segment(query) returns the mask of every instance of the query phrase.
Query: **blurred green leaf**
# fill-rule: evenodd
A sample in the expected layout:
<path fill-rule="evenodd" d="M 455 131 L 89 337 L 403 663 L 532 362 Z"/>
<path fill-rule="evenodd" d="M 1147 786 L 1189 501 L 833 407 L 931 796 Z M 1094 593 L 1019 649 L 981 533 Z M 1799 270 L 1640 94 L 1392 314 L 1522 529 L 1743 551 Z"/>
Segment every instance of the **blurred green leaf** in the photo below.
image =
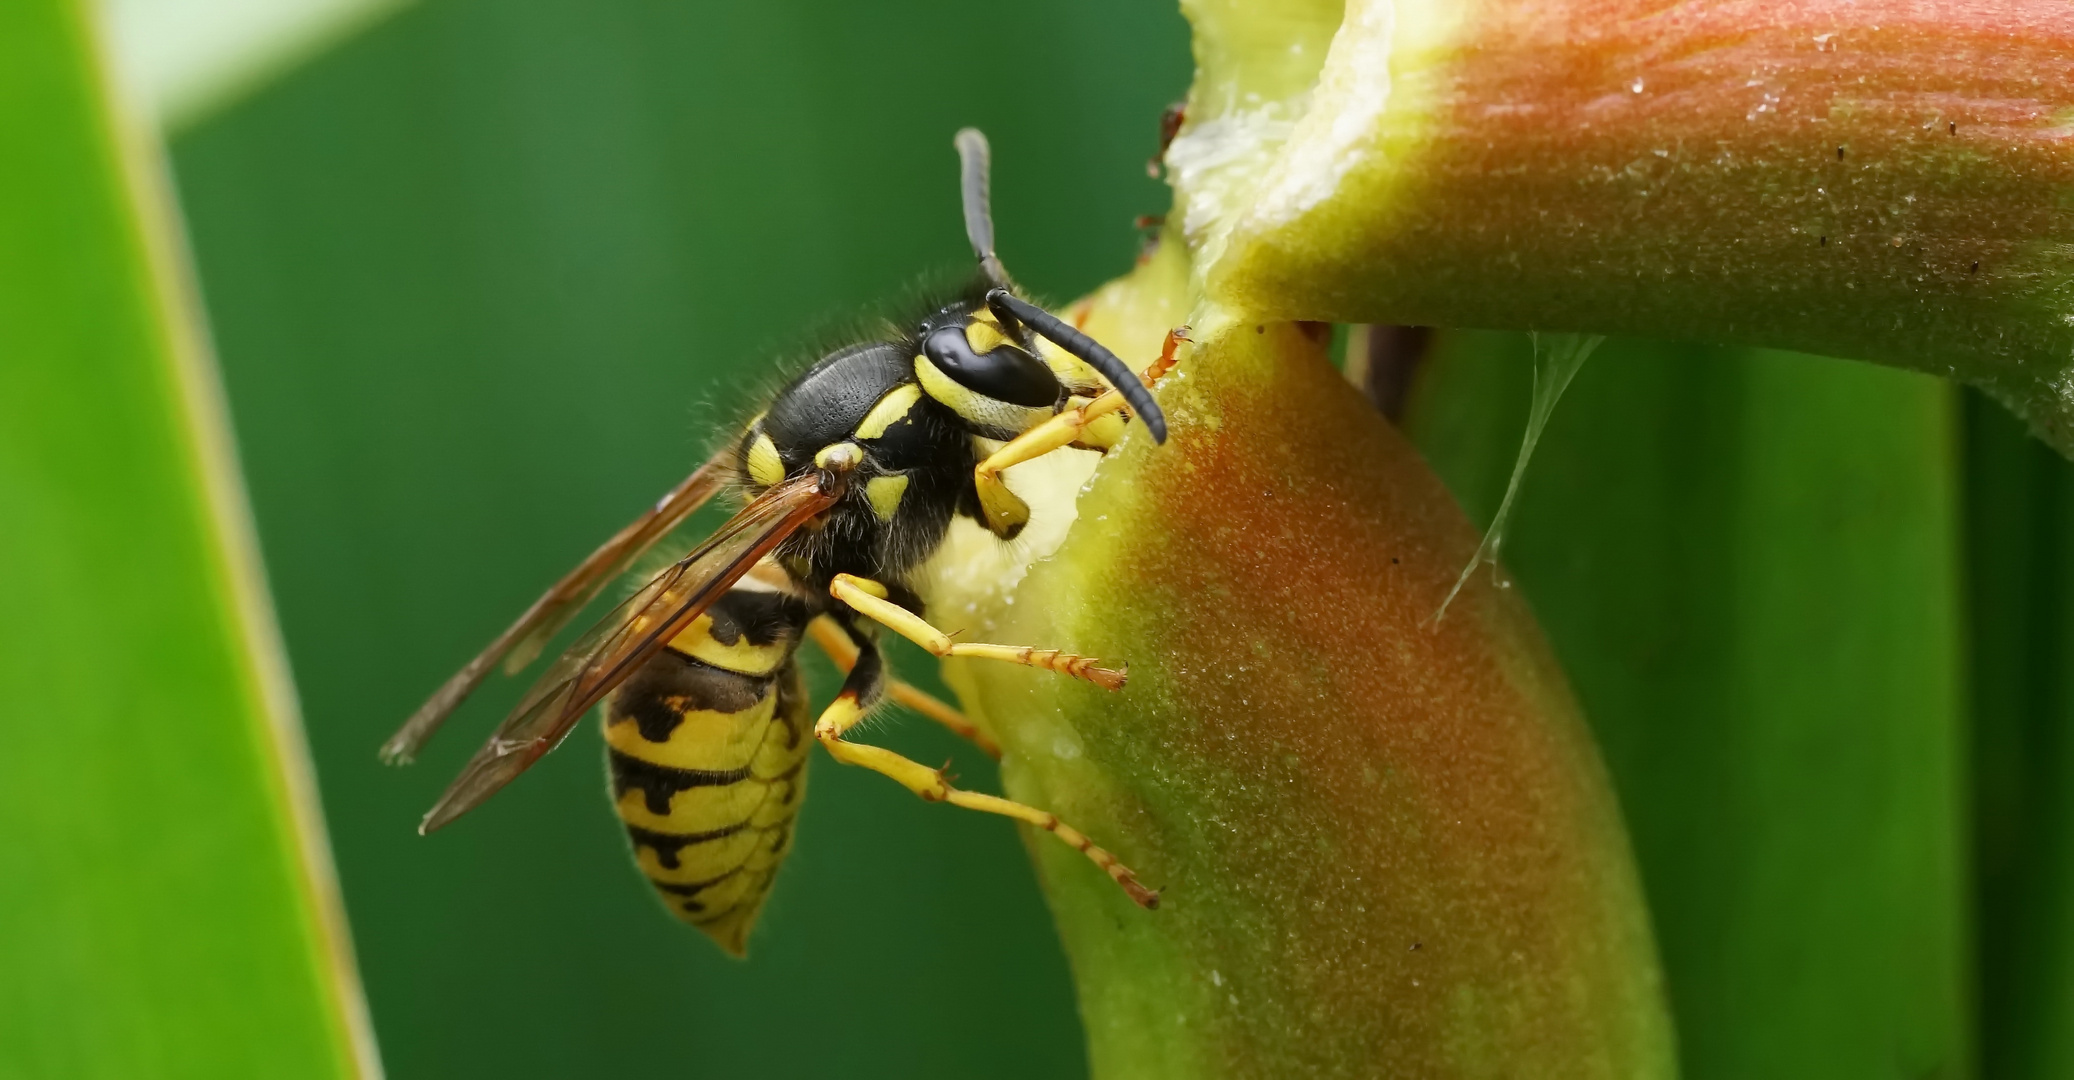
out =
<path fill-rule="evenodd" d="M 161 127 L 172 131 L 189 125 L 264 85 L 392 11 L 408 0 L 269 0 L 265 4 L 239 0 L 96 0 L 126 84 L 138 93 L 141 106 L 151 109 Z"/>
<path fill-rule="evenodd" d="M 1927 377 L 1792 354 L 1611 339 L 1583 369 L 1543 437 L 1506 542 L 1507 561 L 1574 683 L 1615 779 L 1650 898 L 1689 1080 L 1765 1077 L 1835 1080 L 1973 1075 L 1967 850 L 1958 450 L 1952 388 Z M 1495 508 L 1529 399 L 1525 335 L 1444 332 L 1408 411 L 1407 429 L 1478 521 Z"/>
<path fill-rule="evenodd" d="M 1971 644 L 1975 906 L 1980 956 L 1978 979 L 1983 1074 L 1991 1080 L 2049 1080 L 2074 1073 L 2074 896 L 2074 680 L 2074 565 L 2068 554 L 2074 538 L 2074 466 L 2022 431 L 2021 425 L 1992 403 L 1970 394 L 1965 402 L 1968 560 Z"/>
<path fill-rule="evenodd" d="M 0 793 L 0 1075 L 31 1077 L 318 1077 L 354 1075 L 358 988 L 331 907 L 328 859 L 249 541 L 212 380 L 186 298 L 153 153 L 122 137 L 83 12 L 67 0 L 29 0 L 0 7 L 0 237 L 0 613 L 0 680 L 7 688 Z"/>

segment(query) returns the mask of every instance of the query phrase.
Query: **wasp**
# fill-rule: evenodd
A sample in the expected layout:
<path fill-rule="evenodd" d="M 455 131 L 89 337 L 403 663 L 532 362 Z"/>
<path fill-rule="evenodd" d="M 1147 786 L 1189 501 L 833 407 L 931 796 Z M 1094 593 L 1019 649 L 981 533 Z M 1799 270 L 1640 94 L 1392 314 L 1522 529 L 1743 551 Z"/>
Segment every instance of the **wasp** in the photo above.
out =
<path fill-rule="evenodd" d="M 1145 909 L 1159 898 L 1111 853 L 1048 811 L 954 786 L 944 772 L 846 736 L 889 696 L 999 753 L 959 712 L 889 675 L 876 638 L 887 629 L 937 655 L 1032 665 L 1116 691 L 1125 685 L 1125 670 L 1057 649 L 960 641 L 933 626 L 911 582 L 962 515 L 1007 543 L 1029 522 L 1030 507 L 1002 481 L 1003 470 L 1062 448 L 1111 449 L 1132 417 L 1164 443 L 1166 420 L 1147 387 L 1171 367 L 1185 330 L 1175 330 L 1142 380 L 1116 354 L 1022 296 L 996 255 L 989 203 L 989 145 L 978 130 L 958 132 L 964 225 L 979 268 L 964 287 L 919 304 L 917 316 L 830 351 L 783 387 L 737 437 L 571 571 L 434 694 L 382 748 L 389 762 L 407 762 L 500 663 L 511 674 L 528 665 L 567 622 L 710 499 L 732 487 L 748 501 L 711 536 L 644 583 L 550 664 L 420 823 L 427 834 L 478 806 L 559 744 L 584 714 L 601 703 L 613 803 L 627 830 L 635 860 L 672 912 L 739 957 L 792 839 L 812 742 L 839 761 L 881 772 L 922 798 L 1029 822 L 1082 852 Z M 796 652 L 810 638 L 848 670 L 837 697 L 812 722 Z"/>

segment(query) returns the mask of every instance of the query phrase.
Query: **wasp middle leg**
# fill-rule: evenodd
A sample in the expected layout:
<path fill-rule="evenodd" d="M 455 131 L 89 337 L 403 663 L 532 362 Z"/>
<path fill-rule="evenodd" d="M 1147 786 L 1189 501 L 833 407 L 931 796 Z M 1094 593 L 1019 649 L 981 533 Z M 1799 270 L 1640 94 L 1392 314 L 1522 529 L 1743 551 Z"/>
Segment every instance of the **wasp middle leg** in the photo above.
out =
<path fill-rule="evenodd" d="M 864 719 L 882 696 L 886 680 L 883 660 L 875 643 L 844 628 L 860 651 L 835 701 L 821 714 L 814 727 L 814 736 L 838 762 L 867 768 L 893 779 L 926 801 L 939 802 L 1007 817 L 1041 828 L 1080 852 L 1111 877 L 1139 905 L 1149 909 L 1158 907 L 1158 892 L 1144 886 L 1118 858 L 1052 813 L 996 796 L 963 790 L 952 785 L 942 769 L 932 769 L 885 748 L 848 741 L 842 737 Z"/>
<path fill-rule="evenodd" d="M 938 657 L 964 657 L 996 660 L 1054 671 L 1084 680 L 1110 690 L 1122 689 L 1128 677 L 1125 670 L 1102 667 L 1098 658 L 1026 646 L 958 642 L 917 615 L 888 599 L 888 589 L 878 582 L 848 574 L 836 574 L 830 586 L 830 594 L 854 610 L 902 635 Z"/>

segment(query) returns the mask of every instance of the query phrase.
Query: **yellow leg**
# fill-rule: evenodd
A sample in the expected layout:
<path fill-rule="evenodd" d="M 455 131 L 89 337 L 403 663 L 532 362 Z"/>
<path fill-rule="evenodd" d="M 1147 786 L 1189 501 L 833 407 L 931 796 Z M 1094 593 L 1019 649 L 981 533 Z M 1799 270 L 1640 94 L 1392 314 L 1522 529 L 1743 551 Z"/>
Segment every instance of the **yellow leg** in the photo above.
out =
<path fill-rule="evenodd" d="M 1002 755 L 999 746 L 959 711 L 941 700 L 904 681 L 888 678 L 885 688 L 887 697 L 921 715 L 935 721 L 971 742 L 998 761 Z M 814 641 L 846 675 L 855 667 L 860 649 L 843 630 L 825 615 L 810 623 L 809 632 Z"/>
<path fill-rule="evenodd" d="M 941 770 L 929 768 L 884 748 L 845 741 L 841 736 L 868 713 L 869 692 L 846 683 L 842 693 L 815 724 L 815 737 L 838 761 L 874 770 L 896 781 L 925 800 L 1005 816 L 1041 828 L 1083 853 L 1122 887 L 1134 902 L 1148 909 L 1157 908 L 1158 893 L 1140 884 L 1133 873 L 1111 853 L 1093 843 L 1089 837 L 1061 821 L 1055 814 L 994 796 L 954 788 Z"/>
<path fill-rule="evenodd" d="M 839 573 L 830 584 L 831 594 L 855 610 L 907 638 L 939 657 L 967 657 L 998 660 L 1059 672 L 1113 690 L 1124 687 L 1127 675 L 1126 671 L 1100 667 L 1098 659 L 1052 650 L 1042 650 L 1031 647 L 957 642 L 915 614 L 886 599 L 887 591 L 882 584 L 852 575 Z"/>
<path fill-rule="evenodd" d="M 1097 419 L 1125 408 L 1125 400 L 1120 392 L 1111 388 L 1083 405 L 1060 412 L 1003 445 L 976 466 L 973 478 L 988 528 L 1002 539 L 1012 539 L 1028 522 L 1029 506 L 1000 480 L 1001 471 L 1066 446 L 1081 445 L 1087 448 L 1105 448 L 1099 440 L 1086 441 L 1086 429 Z M 1173 368 L 1179 343 L 1189 340 L 1186 326 L 1169 331 L 1159 359 L 1145 371 L 1143 381 L 1149 386 Z"/>

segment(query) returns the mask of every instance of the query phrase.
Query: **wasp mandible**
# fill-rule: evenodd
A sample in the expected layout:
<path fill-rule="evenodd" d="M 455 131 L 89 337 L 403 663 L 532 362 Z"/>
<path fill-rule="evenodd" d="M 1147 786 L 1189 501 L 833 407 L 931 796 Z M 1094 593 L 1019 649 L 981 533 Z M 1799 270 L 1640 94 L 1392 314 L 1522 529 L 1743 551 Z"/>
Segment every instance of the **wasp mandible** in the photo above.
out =
<path fill-rule="evenodd" d="M 493 668 L 522 669 L 588 602 L 708 500 L 735 486 L 749 501 L 708 539 L 638 588 L 551 664 L 424 818 L 420 833 L 440 828 L 483 802 L 560 743 L 582 715 L 601 702 L 613 797 L 639 865 L 672 911 L 739 957 L 792 837 L 810 742 L 819 742 L 836 760 L 881 772 L 923 798 L 1013 818 L 1040 827 L 1083 853 L 1146 909 L 1159 900 L 1113 855 L 1051 813 L 1003 798 L 955 788 L 942 771 L 844 737 L 889 695 L 999 754 L 956 710 L 889 676 L 874 635 L 887 628 L 940 657 L 969 657 L 1028 665 L 1120 690 L 1126 674 L 1093 658 L 1050 649 L 957 641 L 929 622 L 910 578 L 943 543 L 955 517 L 971 517 L 1005 543 L 1028 523 L 1031 508 L 1002 481 L 1003 470 L 1065 447 L 1108 451 L 1132 416 L 1164 443 L 1166 420 L 1147 387 L 1171 367 L 1184 332 L 1176 330 L 1142 379 L 1108 349 L 1021 296 L 996 254 L 988 193 L 989 147 L 976 129 L 957 133 L 965 227 L 979 270 L 963 288 L 932 298 L 876 336 L 833 349 L 779 391 L 740 435 L 567 575 L 433 695 L 381 749 L 386 761 L 408 762 Z M 795 652 L 811 636 L 848 670 L 837 697 L 813 723 Z"/>

